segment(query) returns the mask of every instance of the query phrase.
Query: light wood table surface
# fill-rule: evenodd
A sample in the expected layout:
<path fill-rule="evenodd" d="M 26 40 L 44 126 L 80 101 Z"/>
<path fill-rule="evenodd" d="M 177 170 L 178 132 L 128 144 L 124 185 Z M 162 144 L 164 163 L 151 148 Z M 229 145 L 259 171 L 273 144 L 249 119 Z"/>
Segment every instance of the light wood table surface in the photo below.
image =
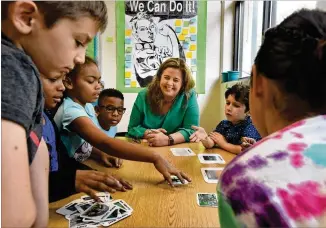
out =
<path fill-rule="evenodd" d="M 113 199 L 124 199 L 134 210 L 131 216 L 112 225 L 112 227 L 219 227 L 218 209 L 209 207 L 199 207 L 196 198 L 196 193 L 216 193 L 216 184 L 209 184 L 204 181 L 201 172 L 201 168 L 206 167 L 223 167 L 226 165 L 212 164 L 201 164 L 197 156 L 185 157 L 177 157 L 172 154 L 168 147 L 152 148 L 166 158 L 179 169 L 187 173 L 192 179 L 192 183 L 182 186 L 171 188 L 166 182 L 162 182 L 164 177 L 158 172 L 152 164 L 124 160 L 122 167 L 120 169 L 106 168 L 98 164 L 92 160 L 87 161 L 86 164 L 100 171 L 108 172 L 117 175 L 133 184 L 133 190 L 126 192 L 117 192 L 112 195 Z M 50 204 L 50 217 L 48 227 L 68 227 L 68 220 L 54 211 L 75 199 L 80 198 L 83 194 L 76 194 L 67 198 Z M 220 149 L 205 149 L 201 143 L 185 143 L 171 146 L 177 148 L 190 147 L 196 154 L 203 153 L 217 153 L 221 155 L 228 164 L 235 156 L 235 155 Z M 145 146 L 147 143 L 142 142 Z"/>

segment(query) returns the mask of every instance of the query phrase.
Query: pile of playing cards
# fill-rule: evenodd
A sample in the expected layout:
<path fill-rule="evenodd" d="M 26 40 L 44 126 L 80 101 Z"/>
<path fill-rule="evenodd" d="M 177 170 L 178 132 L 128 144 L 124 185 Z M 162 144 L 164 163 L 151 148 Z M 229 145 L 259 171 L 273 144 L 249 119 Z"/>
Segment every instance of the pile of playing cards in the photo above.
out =
<path fill-rule="evenodd" d="M 69 220 L 69 228 L 94 227 L 103 226 L 107 227 L 131 215 L 133 210 L 125 201 L 121 200 L 113 200 L 109 193 L 102 192 L 96 194 L 100 198 L 102 202 L 96 202 L 88 196 L 83 196 L 79 199 L 73 201 L 61 208 L 56 211 L 57 213 L 65 216 L 65 218 Z"/>

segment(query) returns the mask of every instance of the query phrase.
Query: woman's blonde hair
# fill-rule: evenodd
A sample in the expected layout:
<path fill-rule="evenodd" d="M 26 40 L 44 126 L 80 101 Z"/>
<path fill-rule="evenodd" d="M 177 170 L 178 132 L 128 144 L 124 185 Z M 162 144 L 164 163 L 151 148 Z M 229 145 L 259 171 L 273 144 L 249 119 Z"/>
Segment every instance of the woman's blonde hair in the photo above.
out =
<path fill-rule="evenodd" d="M 186 99 L 187 102 L 190 96 L 190 90 L 195 87 L 195 83 L 192 77 L 191 73 L 184 60 L 179 58 L 170 58 L 163 62 L 160 66 L 155 77 L 153 78 L 152 82 L 148 85 L 147 100 L 150 106 L 152 112 L 156 114 L 160 114 L 161 109 L 162 111 L 163 103 L 163 94 L 160 87 L 160 83 L 163 72 L 168 68 L 172 68 L 181 70 L 182 76 L 182 85 L 178 94 L 185 93 Z"/>

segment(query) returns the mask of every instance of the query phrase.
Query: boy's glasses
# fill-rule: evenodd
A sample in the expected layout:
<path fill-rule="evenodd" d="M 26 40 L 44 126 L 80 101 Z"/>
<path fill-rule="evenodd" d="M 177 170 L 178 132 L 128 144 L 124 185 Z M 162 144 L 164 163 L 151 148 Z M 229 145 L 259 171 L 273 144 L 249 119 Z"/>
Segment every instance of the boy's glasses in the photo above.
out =
<path fill-rule="evenodd" d="M 127 108 L 118 107 L 118 108 L 111 106 L 100 106 L 98 107 L 104 108 L 106 112 L 110 113 L 114 113 L 116 110 L 120 116 L 121 115 L 125 113 L 126 109 Z"/>

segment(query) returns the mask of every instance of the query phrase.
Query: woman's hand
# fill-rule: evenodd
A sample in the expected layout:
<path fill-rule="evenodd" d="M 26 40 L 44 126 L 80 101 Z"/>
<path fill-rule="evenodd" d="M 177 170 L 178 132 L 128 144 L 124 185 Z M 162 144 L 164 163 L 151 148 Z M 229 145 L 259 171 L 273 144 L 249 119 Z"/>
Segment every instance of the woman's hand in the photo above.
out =
<path fill-rule="evenodd" d="M 165 146 L 169 145 L 169 137 L 160 131 L 158 130 L 156 130 L 148 135 L 147 139 L 148 143 L 149 146 L 153 146 L 157 147 L 161 146 Z"/>

